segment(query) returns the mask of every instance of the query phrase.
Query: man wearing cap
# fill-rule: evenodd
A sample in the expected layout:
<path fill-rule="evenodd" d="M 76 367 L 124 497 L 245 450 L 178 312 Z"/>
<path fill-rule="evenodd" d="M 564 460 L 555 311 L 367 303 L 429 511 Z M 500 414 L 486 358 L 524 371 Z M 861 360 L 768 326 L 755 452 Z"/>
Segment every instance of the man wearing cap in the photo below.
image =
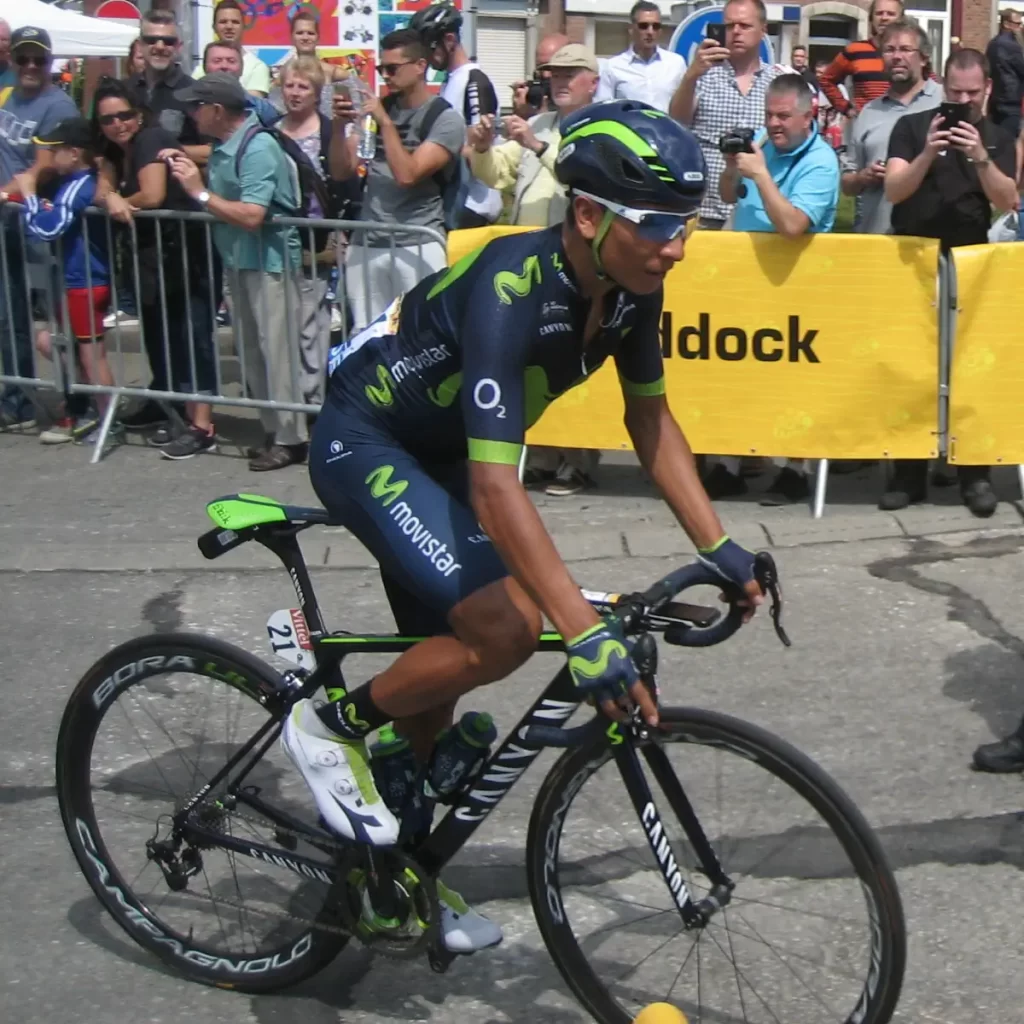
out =
<path fill-rule="evenodd" d="M 22 176 L 34 192 L 40 179 L 53 174 L 53 153 L 44 146 L 37 147 L 33 139 L 52 130 L 61 120 L 76 117 L 78 112 L 70 97 L 51 83 L 52 47 L 50 37 L 44 29 L 25 25 L 11 34 L 11 56 L 18 83 L 0 101 L 0 191 L 14 195 L 21 193 L 15 176 Z M 31 248 L 25 249 L 16 218 L 5 213 L 3 219 L 9 280 L 4 280 L 0 270 L 0 365 L 5 373 L 28 377 L 34 376 L 28 303 L 24 275 L 20 272 L 25 262 L 33 262 Z M 27 429 L 35 425 L 32 403 L 22 388 L 9 384 L 0 395 L 0 430 Z"/>
<path fill-rule="evenodd" d="M 196 164 L 180 150 L 165 150 L 159 155 L 170 160 L 174 176 L 200 207 L 218 219 L 212 233 L 228 274 L 234 314 L 241 340 L 250 396 L 285 403 L 301 402 L 294 371 L 297 366 L 300 311 L 301 244 L 297 228 L 267 224 L 269 212 L 287 215 L 298 210 L 301 196 L 296 169 L 281 147 L 262 127 L 255 112 L 247 112 L 248 95 L 237 77 L 227 72 L 212 72 L 175 93 L 175 99 L 192 109 L 200 134 L 215 139 L 208 166 L 208 188 Z M 305 460 L 307 431 L 304 415 L 265 408 L 259 413 L 267 437 L 264 449 L 253 452 L 249 465 L 253 471 L 272 470 Z"/>
<path fill-rule="evenodd" d="M 565 194 L 554 173 L 562 119 L 594 101 L 599 81 L 599 64 L 594 54 L 581 44 L 568 43 L 556 51 L 547 63 L 538 67 L 537 72 L 548 74 L 554 110 L 536 115 L 528 120 L 513 115 L 505 120 L 506 133 L 510 141 L 494 146 L 493 116 L 487 115 L 468 129 L 467 138 L 471 151 L 471 166 L 474 176 L 490 187 L 503 191 L 513 191 L 514 198 L 509 223 L 545 227 L 562 222 L 567 206 Z M 570 496 L 591 485 L 597 462 L 597 451 L 531 447 L 525 478 L 530 483 L 547 483 L 547 493 L 556 496 Z"/>

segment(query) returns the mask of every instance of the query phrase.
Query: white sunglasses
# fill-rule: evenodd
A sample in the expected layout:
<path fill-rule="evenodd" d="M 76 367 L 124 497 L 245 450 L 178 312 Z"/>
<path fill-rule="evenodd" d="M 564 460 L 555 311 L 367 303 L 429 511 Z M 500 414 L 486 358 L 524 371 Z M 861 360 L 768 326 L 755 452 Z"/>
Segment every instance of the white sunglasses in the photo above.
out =
<path fill-rule="evenodd" d="M 649 241 L 667 243 L 683 233 L 687 239 L 691 236 L 698 223 L 698 213 L 680 214 L 663 211 L 636 209 L 619 204 L 575 188 L 573 194 L 587 198 L 637 226 L 639 235 Z"/>

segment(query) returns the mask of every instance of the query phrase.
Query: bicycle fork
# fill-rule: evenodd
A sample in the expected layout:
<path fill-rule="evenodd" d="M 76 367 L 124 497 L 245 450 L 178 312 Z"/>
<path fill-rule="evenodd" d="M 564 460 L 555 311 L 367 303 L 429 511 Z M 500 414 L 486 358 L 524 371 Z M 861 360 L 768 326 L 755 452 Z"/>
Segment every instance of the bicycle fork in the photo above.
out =
<path fill-rule="evenodd" d="M 686 929 L 691 930 L 704 927 L 715 913 L 729 903 L 735 883 L 726 875 L 663 748 L 657 743 L 636 713 L 630 725 L 621 728 L 622 738 L 614 748 L 614 755 L 621 777 L 640 820 L 649 846 Z M 710 883 L 709 895 L 699 900 L 693 900 L 642 769 L 638 755 L 638 746 L 673 812 L 680 822 L 699 863 Z M 633 656 L 645 684 L 657 695 L 656 676 L 656 649 L 651 638 L 646 633 L 634 647 Z"/>

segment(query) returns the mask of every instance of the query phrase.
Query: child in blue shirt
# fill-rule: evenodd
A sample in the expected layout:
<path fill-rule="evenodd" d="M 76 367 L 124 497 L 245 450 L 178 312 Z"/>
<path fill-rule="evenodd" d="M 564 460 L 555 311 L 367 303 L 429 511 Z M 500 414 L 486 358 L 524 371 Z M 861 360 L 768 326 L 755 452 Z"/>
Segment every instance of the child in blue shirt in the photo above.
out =
<path fill-rule="evenodd" d="M 85 119 L 78 117 L 63 120 L 49 132 L 32 140 L 36 145 L 51 148 L 58 177 L 56 193 L 51 202 L 41 200 L 29 186 L 22 189 L 26 232 L 30 238 L 49 243 L 60 239 L 68 328 L 75 341 L 77 361 L 85 383 L 113 387 L 114 383 L 104 345 L 104 320 L 110 305 L 110 272 L 105 230 L 101 220 L 95 219 L 85 228 L 83 211 L 94 203 L 97 181 L 91 124 Z M 44 330 L 37 339 L 37 346 L 44 355 L 50 356 L 49 332 Z M 103 414 L 110 401 L 109 394 L 96 394 L 98 413 Z M 63 424 L 69 438 L 76 433 L 74 424 Z M 57 320 L 63 321 L 64 302 L 58 305 Z"/>

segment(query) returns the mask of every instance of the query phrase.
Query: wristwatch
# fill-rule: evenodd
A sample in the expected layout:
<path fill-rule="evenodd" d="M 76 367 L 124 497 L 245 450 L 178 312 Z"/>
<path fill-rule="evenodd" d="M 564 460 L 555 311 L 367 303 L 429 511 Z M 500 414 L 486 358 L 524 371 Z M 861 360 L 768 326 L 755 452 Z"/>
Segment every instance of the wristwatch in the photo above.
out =
<path fill-rule="evenodd" d="M 541 145 L 539 149 L 534 152 L 538 158 L 538 159 L 542 157 L 550 147 L 550 143 L 546 141 L 541 143 Z"/>
<path fill-rule="evenodd" d="M 205 209 L 211 197 L 210 191 L 203 190 L 196 197 L 197 202 Z"/>

